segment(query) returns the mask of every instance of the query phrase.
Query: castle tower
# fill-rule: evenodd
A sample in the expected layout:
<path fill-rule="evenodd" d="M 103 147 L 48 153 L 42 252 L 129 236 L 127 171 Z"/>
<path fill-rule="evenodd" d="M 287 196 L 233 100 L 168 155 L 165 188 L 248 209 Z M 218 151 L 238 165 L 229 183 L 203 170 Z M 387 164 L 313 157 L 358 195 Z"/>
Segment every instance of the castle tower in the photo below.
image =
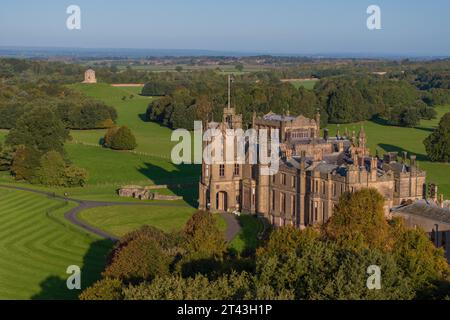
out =
<path fill-rule="evenodd" d="M 222 122 L 218 124 L 213 122 L 207 124 L 206 128 L 215 128 L 220 129 L 223 137 L 224 157 L 220 162 L 210 164 L 202 163 L 202 175 L 199 187 L 199 208 L 202 210 L 209 210 L 213 212 L 231 212 L 241 209 L 241 182 L 244 169 L 242 164 L 237 163 L 236 145 L 236 141 L 232 144 L 227 143 L 227 139 L 234 139 L 235 135 L 226 135 L 226 129 L 242 129 L 242 115 L 236 115 L 234 107 L 231 107 L 230 99 L 231 93 L 231 81 L 229 78 L 229 87 L 228 92 L 229 100 L 227 105 L 224 109 Z M 233 152 L 234 156 L 234 163 L 227 162 L 225 155 L 228 152 Z M 233 145 L 234 151 L 226 150 Z M 206 147 L 207 143 L 205 143 L 204 148 Z"/>
<path fill-rule="evenodd" d="M 84 81 L 81 83 L 89 84 L 93 84 L 97 83 L 95 72 L 93 69 L 89 68 L 87 71 L 86 69 Z"/>

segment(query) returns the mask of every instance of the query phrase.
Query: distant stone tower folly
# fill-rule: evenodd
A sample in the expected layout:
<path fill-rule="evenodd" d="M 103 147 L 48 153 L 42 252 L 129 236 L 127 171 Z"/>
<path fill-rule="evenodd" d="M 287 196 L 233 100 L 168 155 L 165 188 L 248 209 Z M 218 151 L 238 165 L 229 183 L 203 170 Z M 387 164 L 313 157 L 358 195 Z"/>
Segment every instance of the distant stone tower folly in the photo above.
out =
<path fill-rule="evenodd" d="M 90 68 L 91 69 L 86 70 L 85 73 L 85 78 L 83 82 L 84 83 L 89 84 L 93 84 L 97 83 L 95 72 L 94 70 Z"/>

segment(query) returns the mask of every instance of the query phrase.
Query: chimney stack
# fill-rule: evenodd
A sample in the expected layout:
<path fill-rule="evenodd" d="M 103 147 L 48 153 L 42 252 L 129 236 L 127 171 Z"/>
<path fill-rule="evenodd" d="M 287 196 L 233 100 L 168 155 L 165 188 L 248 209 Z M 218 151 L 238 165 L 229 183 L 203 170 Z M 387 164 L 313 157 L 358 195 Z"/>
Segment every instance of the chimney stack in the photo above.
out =
<path fill-rule="evenodd" d="M 329 138 L 329 129 L 324 129 L 324 139 L 327 141 Z"/>
<path fill-rule="evenodd" d="M 412 167 L 416 167 L 416 155 L 411 155 L 410 158 L 410 166 Z"/>
<path fill-rule="evenodd" d="M 408 155 L 406 151 L 403 151 L 402 156 L 402 160 L 403 164 L 406 164 L 407 160 L 407 155 Z"/>
<path fill-rule="evenodd" d="M 378 159 L 375 157 L 371 157 L 371 161 L 370 168 L 371 179 L 372 181 L 376 181 L 377 177 Z"/>

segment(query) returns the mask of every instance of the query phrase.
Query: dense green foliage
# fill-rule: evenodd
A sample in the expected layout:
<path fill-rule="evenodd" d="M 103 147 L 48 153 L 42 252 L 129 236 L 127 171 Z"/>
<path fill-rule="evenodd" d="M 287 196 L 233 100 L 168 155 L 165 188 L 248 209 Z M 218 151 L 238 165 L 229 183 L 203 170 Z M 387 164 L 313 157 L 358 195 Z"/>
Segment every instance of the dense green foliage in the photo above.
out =
<path fill-rule="evenodd" d="M 226 77 L 213 72 L 197 72 L 190 74 L 185 80 L 177 80 L 177 88 L 162 98 L 151 102 L 147 111 L 147 119 L 156 121 L 173 128 L 180 128 L 193 129 L 193 120 L 219 120 L 222 116 L 223 108 L 227 102 Z M 243 114 L 243 120 L 246 125 L 250 125 L 253 111 L 260 113 L 267 113 L 271 111 L 281 113 L 302 114 L 313 117 L 319 106 L 315 93 L 302 88 L 297 89 L 289 83 L 283 83 L 265 74 L 256 74 L 254 75 L 243 75 L 235 79 L 233 90 L 232 103 L 236 108 L 237 112 Z"/>
<path fill-rule="evenodd" d="M 0 129 L 10 129 L 14 127 L 16 122 L 21 116 L 35 108 L 48 108 L 63 120 L 66 127 L 73 129 L 88 129 L 103 128 L 111 126 L 117 118 L 117 114 L 115 109 L 104 104 L 85 97 L 78 92 L 56 83 L 40 79 L 27 82 L 22 79 L 14 78 L 4 82 L 0 82 Z"/>
<path fill-rule="evenodd" d="M 7 136 L 6 143 L 11 146 L 24 145 L 28 147 L 35 148 L 37 152 L 44 153 L 53 150 L 62 153 L 64 148 L 64 143 L 69 137 L 69 132 L 65 127 L 60 118 L 51 110 L 47 108 L 35 108 L 20 117 L 14 127 Z"/>
<path fill-rule="evenodd" d="M 106 133 L 103 140 L 103 146 L 116 150 L 134 150 L 137 146 L 136 139 L 130 129 L 126 126 L 119 127 L 115 126 L 110 128 Z"/>
<path fill-rule="evenodd" d="M 33 108 L 18 119 L 13 129 L 11 129 L 6 139 L 6 144 L 10 146 L 9 152 L 3 158 L 4 167 L 10 169 L 16 180 L 26 180 L 32 183 L 43 184 L 43 185 L 65 187 L 82 186 L 86 183 L 87 175 L 86 171 L 69 163 L 64 158 L 64 144 L 69 137 L 69 132 L 64 125 L 61 119 L 51 110 L 47 108 Z M 10 156 L 11 162 L 8 166 L 7 162 Z"/>
<path fill-rule="evenodd" d="M 428 156 L 433 161 L 446 162 L 450 162 L 450 113 L 446 113 L 441 119 L 438 127 L 424 142 Z"/>
<path fill-rule="evenodd" d="M 447 90 L 433 88 L 428 91 L 419 90 L 413 80 L 408 80 L 401 78 L 382 78 L 371 75 L 358 75 L 323 78 L 316 84 L 314 90 L 307 90 L 302 87 L 296 88 L 290 84 L 281 82 L 273 74 L 267 73 L 237 75 L 233 86 L 232 103 L 236 108 L 238 113 L 242 113 L 245 126 L 250 125 L 253 111 L 261 115 L 270 111 L 281 114 L 302 115 L 312 118 L 319 108 L 322 116 L 322 125 L 329 123 L 347 123 L 375 118 L 382 118 L 392 125 L 411 127 L 417 125 L 420 119 L 431 119 L 437 117 L 433 105 L 450 102 L 450 95 Z M 211 72 L 194 72 L 187 75 L 159 75 L 160 79 L 146 85 L 143 90 L 144 94 L 166 95 L 165 97 L 151 102 L 147 111 L 147 119 L 159 122 L 172 128 L 180 128 L 193 129 L 193 120 L 221 120 L 223 106 L 227 103 L 225 76 Z M 159 83 L 164 86 L 164 90 L 153 89 Z"/>
<path fill-rule="evenodd" d="M 85 291 L 81 297 L 85 299 L 95 299 L 112 298 L 106 289 L 112 287 L 111 279 L 120 279 L 121 289 L 114 283 L 115 299 L 293 299 L 422 299 L 427 298 L 440 299 L 445 298 L 450 287 L 450 270 L 441 248 L 437 250 L 423 231 L 405 228 L 401 220 L 386 221 L 383 215 L 383 198 L 375 189 L 368 189 L 345 195 L 339 204 L 332 218 L 323 228 L 299 230 L 292 227 L 285 227 L 274 230 L 265 244 L 257 250 L 255 255 L 245 258 L 237 258 L 223 249 L 223 240 L 217 237 L 217 229 L 207 213 L 199 212 L 188 222 L 182 234 L 165 234 L 153 229 L 143 229 L 130 234 L 116 246 L 112 256 L 117 257 L 123 254 L 126 259 L 116 267 L 114 258 L 104 273 L 105 279 Z M 366 285 L 368 277 L 367 268 L 373 265 L 379 266 L 382 272 L 382 285 L 380 290 L 369 290 Z M 134 275 L 132 279 L 125 277 L 122 270 Z M 158 259 L 154 256 L 157 251 L 162 255 Z M 111 268 L 120 272 L 109 272 Z"/>

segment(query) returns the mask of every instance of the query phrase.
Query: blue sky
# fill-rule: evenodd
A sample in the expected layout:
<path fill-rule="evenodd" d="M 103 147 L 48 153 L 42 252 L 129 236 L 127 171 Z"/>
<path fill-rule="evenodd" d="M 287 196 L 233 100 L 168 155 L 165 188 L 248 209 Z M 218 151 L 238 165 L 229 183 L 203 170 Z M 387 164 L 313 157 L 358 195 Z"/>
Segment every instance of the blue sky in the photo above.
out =
<path fill-rule="evenodd" d="M 231 51 L 281 53 L 366 53 L 436 55 L 450 55 L 450 0 L 419 1 L 413 0 L 273 0 L 228 0 L 224 1 L 208 0 L 70 0 L 11 0 L 0 3 L 0 46 L 37 46 L 105 48 L 201 49 Z M 73 3 L 81 7 L 82 30 L 69 31 L 66 27 L 66 8 Z M 369 31 L 366 26 L 366 9 L 371 3 L 381 7 L 382 30 Z"/>

